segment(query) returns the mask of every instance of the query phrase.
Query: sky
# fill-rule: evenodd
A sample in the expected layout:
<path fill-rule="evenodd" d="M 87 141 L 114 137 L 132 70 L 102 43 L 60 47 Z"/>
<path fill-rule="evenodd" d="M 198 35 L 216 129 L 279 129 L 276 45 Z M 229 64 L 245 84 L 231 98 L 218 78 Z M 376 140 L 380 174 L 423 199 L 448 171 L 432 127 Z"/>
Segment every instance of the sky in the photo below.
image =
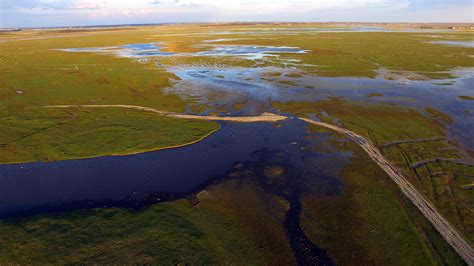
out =
<path fill-rule="evenodd" d="M 0 27 L 37 27 L 72 26 L 122 24 L 200 22 L 240 22 L 263 21 L 320 22 L 330 21 L 339 22 L 467 22 L 474 23 L 474 0 L 123 0 L 122 0 L 0 0 Z"/>

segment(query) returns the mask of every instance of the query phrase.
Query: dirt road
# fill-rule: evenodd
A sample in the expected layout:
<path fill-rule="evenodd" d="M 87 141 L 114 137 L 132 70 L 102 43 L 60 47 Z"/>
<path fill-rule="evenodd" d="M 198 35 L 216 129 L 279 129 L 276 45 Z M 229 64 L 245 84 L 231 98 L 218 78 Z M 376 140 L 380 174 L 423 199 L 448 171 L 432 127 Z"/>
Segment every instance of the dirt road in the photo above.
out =
<path fill-rule="evenodd" d="M 425 216 L 444 238 L 465 261 L 469 265 L 474 265 L 474 250 L 469 244 L 453 227 L 416 189 L 395 167 L 391 165 L 388 161 L 374 145 L 363 137 L 353 132 L 324 122 L 320 122 L 305 118 L 298 118 L 308 123 L 327 128 L 346 135 L 364 149 L 371 159 L 379 165 L 399 187 L 403 193 L 421 212 Z"/>
<path fill-rule="evenodd" d="M 156 113 L 164 116 L 181 119 L 205 120 L 210 121 L 218 121 L 241 122 L 275 122 L 287 119 L 287 117 L 278 115 L 271 113 L 264 113 L 258 116 L 229 117 L 221 116 L 207 116 L 191 115 L 175 113 L 173 112 L 161 111 L 153 108 L 140 106 L 130 105 L 53 105 L 49 106 L 45 106 L 42 108 L 121 108 L 132 109 L 150 112 Z"/>

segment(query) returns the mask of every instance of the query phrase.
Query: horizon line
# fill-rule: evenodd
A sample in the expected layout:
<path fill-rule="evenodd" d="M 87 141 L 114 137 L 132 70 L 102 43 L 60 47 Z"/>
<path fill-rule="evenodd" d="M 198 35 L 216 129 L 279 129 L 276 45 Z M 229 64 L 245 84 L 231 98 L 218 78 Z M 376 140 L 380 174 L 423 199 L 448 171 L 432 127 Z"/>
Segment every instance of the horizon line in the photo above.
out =
<path fill-rule="evenodd" d="M 0 27 L 0 29 L 49 29 L 72 28 L 80 28 L 85 27 L 89 28 L 98 27 L 110 27 L 133 26 L 142 26 L 165 25 L 172 25 L 215 24 L 281 24 L 290 23 L 297 24 L 320 23 L 327 24 L 331 23 L 338 24 L 336 23 L 349 24 L 419 24 L 417 25 L 426 24 L 448 25 L 451 24 L 465 24 L 474 25 L 474 22 L 437 22 L 433 21 L 427 22 L 381 22 L 359 21 L 217 21 L 213 22 L 163 22 L 143 23 L 105 24 L 92 24 L 53 26 L 42 26 L 38 27 L 30 26 L 21 27 L 17 26 L 11 27 Z"/>

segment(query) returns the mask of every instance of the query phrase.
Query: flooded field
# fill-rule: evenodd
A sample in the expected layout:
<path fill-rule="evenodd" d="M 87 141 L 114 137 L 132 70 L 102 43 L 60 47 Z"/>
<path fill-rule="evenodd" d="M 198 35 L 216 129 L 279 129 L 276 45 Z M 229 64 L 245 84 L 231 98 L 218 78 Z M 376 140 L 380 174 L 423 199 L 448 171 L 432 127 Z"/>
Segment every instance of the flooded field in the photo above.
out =
<path fill-rule="evenodd" d="M 274 111 L 271 101 L 282 102 L 315 102 L 333 97 L 338 97 L 357 102 L 390 104 L 417 109 L 423 112 L 428 108 L 434 108 L 450 116 L 455 121 L 449 125 L 450 134 L 453 139 L 461 142 L 470 149 L 474 149 L 474 141 L 471 137 L 474 127 L 474 112 L 472 112 L 472 103 L 459 96 L 474 97 L 474 70 L 470 68 L 452 69 L 451 74 L 457 77 L 446 79 L 427 79 L 405 72 L 397 73 L 384 69 L 380 69 L 376 78 L 324 77 L 310 74 L 292 67 L 255 67 L 251 68 L 235 67 L 181 66 L 167 67 L 159 64 L 158 68 L 163 68 L 177 76 L 172 86 L 164 90 L 169 93 L 175 93 L 186 99 L 192 99 L 209 107 L 204 113 L 215 112 L 236 115 L 256 115 L 266 112 Z M 279 54 L 290 55 L 311 52 L 293 47 L 252 46 L 246 45 L 211 45 L 210 50 L 194 53 L 171 53 L 161 52 L 161 47 L 154 44 L 130 44 L 117 48 L 78 48 L 68 49 L 64 51 L 83 52 L 111 52 L 120 57 L 152 59 L 163 56 L 196 57 L 213 57 L 228 56 L 243 60 L 264 61 L 269 57 L 276 57 L 277 62 L 284 65 L 288 60 L 279 59 Z M 464 43 L 462 42 L 447 42 L 451 43 Z"/>
<path fill-rule="evenodd" d="M 439 80 L 410 80 L 402 77 L 390 80 L 381 76 L 374 79 L 368 78 L 337 78 L 321 77 L 310 75 L 290 69 L 270 68 L 255 68 L 251 69 L 227 68 L 214 69 L 210 68 L 181 68 L 171 69 L 179 79 L 174 85 L 165 91 L 172 93 L 178 93 L 183 97 L 196 99 L 225 113 L 238 114 L 258 114 L 268 111 L 272 111 L 271 102 L 315 102 L 327 99 L 331 97 L 342 97 L 347 100 L 375 104 L 392 104 L 417 109 L 422 112 L 427 108 L 435 108 L 445 113 L 455 120 L 449 127 L 454 137 L 466 144 L 470 149 L 474 149 L 474 143 L 470 133 L 474 131 L 474 114 L 472 110 L 472 103 L 459 97 L 459 95 L 474 95 L 473 85 L 474 81 L 472 69 L 460 72 L 460 77 L 451 79 Z M 240 106 L 237 111 L 234 106 Z"/>

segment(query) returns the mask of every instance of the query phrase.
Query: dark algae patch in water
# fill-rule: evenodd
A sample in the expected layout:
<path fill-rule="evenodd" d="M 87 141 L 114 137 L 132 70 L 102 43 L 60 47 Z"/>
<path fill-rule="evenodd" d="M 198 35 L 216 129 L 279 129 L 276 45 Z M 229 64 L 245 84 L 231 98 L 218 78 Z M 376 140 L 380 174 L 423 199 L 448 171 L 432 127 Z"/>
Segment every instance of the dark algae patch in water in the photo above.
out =
<path fill-rule="evenodd" d="M 306 234 L 301 227 L 300 222 L 301 207 L 299 199 L 290 203 L 290 208 L 286 216 L 285 222 L 284 224 L 288 239 L 291 245 L 298 265 L 334 265 L 334 262 L 330 258 L 325 250 L 315 245 L 306 235 Z"/>
<path fill-rule="evenodd" d="M 269 150 L 260 151 L 260 160 L 258 161 L 255 169 L 262 187 L 267 191 L 271 191 L 272 193 L 281 197 L 287 201 L 289 205 L 283 224 L 288 240 L 293 250 L 296 261 L 298 265 L 332 265 L 333 263 L 325 251 L 314 244 L 306 235 L 302 228 L 300 223 L 301 207 L 300 196 L 307 194 L 314 194 L 318 195 L 337 194 L 338 188 L 338 181 L 329 179 L 326 188 L 323 183 L 316 186 L 311 180 L 313 176 L 306 174 L 300 169 L 296 168 L 287 162 L 291 161 L 288 154 L 281 152 L 273 152 Z M 330 183 L 336 183 L 330 187 Z"/>
<path fill-rule="evenodd" d="M 259 191 L 259 197 L 266 207 L 264 212 L 268 212 L 274 219 L 279 219 L 277 234 L 280 238 L 284 235 L 295 260 L 298 265 L 333 265 L 333 261 L 327 254 L 325 250 L 319 247 L 307 237 L 301 226 L 300 217 L 302 211 L 301 207 L 300 198 L 305 195 L 313 195 L 319 197 L 325 195 L 337 195 L 342 185 L 337 178 L 338 170 L 326 172 L 322 170 L 310 170 L 312 163 L 322 158 L 315 158 L 309 159 L 309 153 L 303 155 L 306 167 L 300 167 L 302 162 L 294 159 L 301 155 L 283 150 L 268 148 L 255 152 L 252 156 L 253 160 L 236 164 L 231 172 L 227 176 L 232 180 L 226 182 L 237 182 L 241 187 L 250 182 L 252 190 Z M 198 198 L 205 197 L 209 193 L 216 192 L 215 187 L 198 194 Z M 286 209 L 276 208 L 277 202 L 285 202 Z M 261 235 L 263 228 L 255 229 L 254 234 Z M 267 235 L 262 237 L 267 239 L 273 236 Z M 308 150 L 311 146 L 305 146 Z M 337 160 L 336 154 L 333 160 Z M 246 208 L 239 205 L 239 208 Z"/>

